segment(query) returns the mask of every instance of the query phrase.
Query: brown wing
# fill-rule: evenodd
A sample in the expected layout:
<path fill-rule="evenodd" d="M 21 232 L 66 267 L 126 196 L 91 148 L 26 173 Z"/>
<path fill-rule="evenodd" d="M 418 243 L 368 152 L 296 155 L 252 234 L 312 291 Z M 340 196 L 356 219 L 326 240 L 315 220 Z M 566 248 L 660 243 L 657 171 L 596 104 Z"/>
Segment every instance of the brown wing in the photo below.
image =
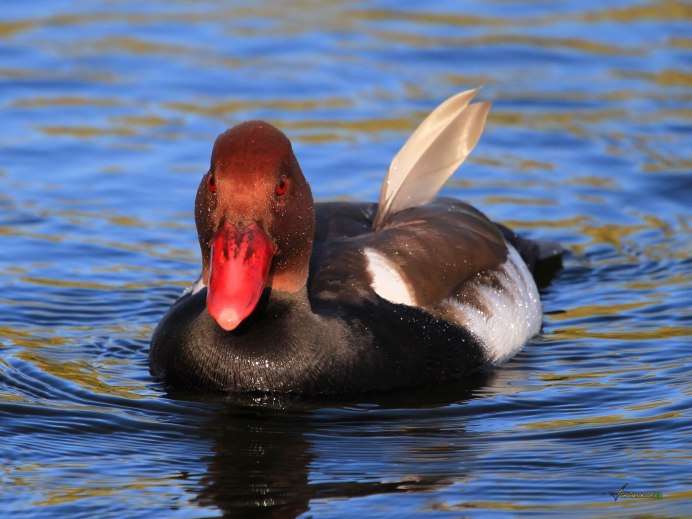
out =
<path fill-rule="evenodd" d="M 390 216 L 383 227 L 374 233 L 367 226 L 372 224 L 373 204 L 324 207 L 317 209 L 318 225 L 316 245 L 313 257 L 309 287 L 312 296 L 325 298 L 342 297 L 349 294 L 355 297 L 373 297 L 370 285 L 372 280 L 368 272 L 365 251 L 373 250 L 386 258 L 405 280 L 415 295 L 416 306 L 423 307 L 436 304 L 446 298 L 460 283 L 482 271 L 495 268 L 505 260 L 507 253 L 505 242 L 499 229 L 479 211 L 461 201 L 443 198 L 422 206 L 406 209 Z"/>

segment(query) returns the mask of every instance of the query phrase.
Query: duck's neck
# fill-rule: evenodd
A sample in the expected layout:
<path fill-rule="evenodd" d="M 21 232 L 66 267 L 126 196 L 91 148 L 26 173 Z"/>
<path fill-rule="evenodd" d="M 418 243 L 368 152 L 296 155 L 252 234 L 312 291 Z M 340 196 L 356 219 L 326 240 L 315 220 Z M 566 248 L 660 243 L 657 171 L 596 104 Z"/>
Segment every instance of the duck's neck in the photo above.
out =
<path fill-rule="evenodd" d="M 269 294 L 269 301 L 283 302 L 289 304 L 294 308 L 301 312 L 312 312 L 308 297 L 307 288 L 304 284 L 299 290 L 291 291 L 282 290 L 275 288 L 275 283 L 272 283 L 272 288 Z"/>
<path fill-rule="evenodd" d="M 308 276 L 308 264 L 306 261 L 304 266 L 287 266 L 279 262 L 270 275 L 269 284 L 273 292 L 278 292 L 288 294 L 304 294 L 307 301 L 307 292 L 306 288 Z"/>

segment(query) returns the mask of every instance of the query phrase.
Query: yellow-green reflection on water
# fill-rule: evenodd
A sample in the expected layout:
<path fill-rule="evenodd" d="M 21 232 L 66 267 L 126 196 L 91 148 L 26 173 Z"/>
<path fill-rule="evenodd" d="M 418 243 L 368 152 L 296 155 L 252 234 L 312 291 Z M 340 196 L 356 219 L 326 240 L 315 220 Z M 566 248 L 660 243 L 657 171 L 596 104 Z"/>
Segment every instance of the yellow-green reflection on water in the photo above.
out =
<path fill-rule="evenodd" d="M 652 329 L 644 329 L 632 331 L 622 329 L 611 332 L 598 332 L 586 327 L 576 326 L 572 326 L 567 329 L 555 329 L 550 338 L 551 341 L 566 340 L 577 340 L 586 338 L 597 339 L 611 339 L 623 341 L 649 341 L 661 339 L 684 337 L 688 337 L 692 336 L 692 327 L 670 326 L 662 326 Z"/>
<path fill-rule="evenodd" d="M 642 423 L 665 419 L 677 418 L 681 416 L 680 413 L 673 412 L 657 415 L 642 417 L 631 417 L 623 415 L 616 415 L 594 416 L 585 417 L 562 420 L 538 421 L 521 424 L 523 428 L 543 430 L 550 429 L 570 429 L 590 427 L 599 427 L 617 424 L 623 424 Z"/>
<path fill-rule="evenodd" d="M 20 98 L 13 101 L 11 106 L 19 108 L 34 108 L 59 107 L 83 106 L 94 107 L 108 107 L 123 106 L 123 100 L 113 97 L 97 97 L 75 96 L 60 96 L 50 97 L 40 96 L 42 97 L 24 98 Z"/>
<path fill-rule="evenodd" d="M 16 357 L 32 364 L 43 372 L 59 379 L 75 384 L 84 390 L 101 395 L 111 395 L 134 400 L 145 398 L 141 393 L 145 389 L 144 385 L 136 385 L 129 381 L 127 385 L 123 385 L 101 373 L 110 368 L 115 368 L 125 365 L 125 362 L 111 359 L 104 359 L 98 366 L 82 361 L 61 361 L 39 353 L 34 349 L 21 351 Z M 61 409 L 84 409 L 89 407 L 81 403 L 73 405 L 68 399 L 60 404 Z M 92 410 L 100 410 L 99 406 L 93 406 Z"/>
<path fill-rule="evenodd" d="M 43 125 L 45 126 L 37 126 L 36 129 L 48 136 L 61 137 L 72 137 L 86 139 L 92 139 L 107 136 L 132 136 L 136 134 L 135 130 L 127 126 L 109 127 L 82 126 Z"/>
<path fill-rule="evenodd" d="M 196 103 L 173 102 L 165 103 L 163 107 L 186 113 L 191 113 L 199 115 L 218 116 L 233 114 L 240 111 L 256 109 L 270 109 L 280 111 L 287 111 L 304 113 L 317 110 L 333 108 L 346 108 L 352 104 L 347 98 L 325 98 L 295 100 L 285 99 L 270 99 L 259 101 L 237 100 L 233 101 L 211 102 L 201 99 Z"/>

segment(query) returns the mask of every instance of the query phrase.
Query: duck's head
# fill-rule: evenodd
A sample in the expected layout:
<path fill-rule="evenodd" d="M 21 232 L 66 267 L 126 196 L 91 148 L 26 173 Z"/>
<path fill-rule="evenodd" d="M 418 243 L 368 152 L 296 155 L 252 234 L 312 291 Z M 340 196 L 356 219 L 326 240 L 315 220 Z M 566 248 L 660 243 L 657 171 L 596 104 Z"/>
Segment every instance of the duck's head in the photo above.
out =
<path fill-rule="evenodd" d="M 229 129 L 217 138 L 212 151 L 210 169 L 202 179 L 196 195 L 195 217 L 202 256 L 202 276 L 207 288 L 207 310 L 224 330 L 233 330 L 254 310 L 265 288 L 288 292 L 298 292 L 306 285 L 315 225 L 314 205 L 310 188 L 295 157 L 289 139 L 271 124 L 261 121 L 249 121 Z"/>

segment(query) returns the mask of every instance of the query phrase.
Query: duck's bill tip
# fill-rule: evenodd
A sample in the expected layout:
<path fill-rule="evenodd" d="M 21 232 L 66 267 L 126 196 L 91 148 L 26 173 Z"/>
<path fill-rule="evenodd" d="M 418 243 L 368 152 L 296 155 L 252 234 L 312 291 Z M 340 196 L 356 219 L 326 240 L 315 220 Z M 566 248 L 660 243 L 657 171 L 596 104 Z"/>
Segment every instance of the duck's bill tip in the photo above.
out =
<path fill-rule="evenodd" d="M 238 327 L 243 320 L 243 318 L 237 313 L 235 309 L 231 308 L 226 308 L 215 314 L 214 317 L 221 328 L 227 331 L 231 331 Z"/>

